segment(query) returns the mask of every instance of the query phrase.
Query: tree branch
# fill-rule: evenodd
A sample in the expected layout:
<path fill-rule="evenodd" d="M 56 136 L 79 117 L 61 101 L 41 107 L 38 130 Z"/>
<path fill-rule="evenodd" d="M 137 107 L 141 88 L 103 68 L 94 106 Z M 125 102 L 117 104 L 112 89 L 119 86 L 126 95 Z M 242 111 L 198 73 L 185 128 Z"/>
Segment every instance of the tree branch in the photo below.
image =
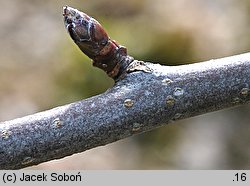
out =
<path fill-rule="evenodd" d="M 171 121 L 191 117 L 196 115 L 247 103 L 250 99 L 250 53 L 199 63 L 187 65 L 169 67 L 156 64 L 135 62 L 129 69 L 129 73 L 103 94 L 84 100 L 59 107 L 43 112 L 17 119 L 0 123 L 0 169 L 17 169 L 64 157 L 115 141 L 165 125 Z M 148 69 L 145 73 L 145 68 Z"/>

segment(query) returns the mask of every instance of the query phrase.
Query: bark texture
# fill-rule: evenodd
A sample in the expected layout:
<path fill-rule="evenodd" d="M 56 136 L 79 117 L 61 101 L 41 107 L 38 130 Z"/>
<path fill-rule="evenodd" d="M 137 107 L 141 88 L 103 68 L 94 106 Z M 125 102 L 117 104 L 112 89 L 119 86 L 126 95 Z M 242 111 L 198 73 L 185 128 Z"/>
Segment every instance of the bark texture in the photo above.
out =
<path fill-rule="evenodd" d="M 0 169 L 18 169 L 55 159 L 61 158 L 99 146 L 111 143 L 118 140 L 159 127 L 173 121 L 193 116 L 243 104 L 250 102 L 250 53 L 244 54 L 210 61 L 187 65 L 177 66 L 163 66 L 156 64 L 140 62 L 135 60 L 128 68 L 125 77 L 116 82 L 115 85 L 104 93 L 94 97 L 42 112 L 13 120 L 0 123 Z"/>

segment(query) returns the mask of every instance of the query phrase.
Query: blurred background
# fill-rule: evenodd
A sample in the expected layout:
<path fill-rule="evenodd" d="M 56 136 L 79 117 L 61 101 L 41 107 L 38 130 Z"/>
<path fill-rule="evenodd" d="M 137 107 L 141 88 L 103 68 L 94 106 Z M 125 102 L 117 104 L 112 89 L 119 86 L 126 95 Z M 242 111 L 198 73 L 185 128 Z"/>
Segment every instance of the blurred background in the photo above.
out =
<path fill-rule="evenodd" d="M 128 48 L 128 53 L 138 59 L 168 65 L 175 65 L 191 63 L 247 52 L 250 50 L 250 0 L 108 0 L 70 0 L 51 1 L 47 0 L 14 0 L 8 1 L 0 0 L 1 13 L 0 24 L 0 121 L 8 120 L 45 110 L 79 100 L 102 93 L 113 85 L 113 81 L 102 71 L 93 67 L 91 62 L 77 47 L 70 38 L 64 27 L 62 13 L 62 7 L 68 5 L 83 11 L 97 19 L 105 28 L 112 38 Z M 250 105 L 215 112 L 184 120 L 132 137 L 104 146 L 58 160 L 43 163 L 37 166 L 29 167 L 28 169 L 166 169 L 250 169 Z"/>

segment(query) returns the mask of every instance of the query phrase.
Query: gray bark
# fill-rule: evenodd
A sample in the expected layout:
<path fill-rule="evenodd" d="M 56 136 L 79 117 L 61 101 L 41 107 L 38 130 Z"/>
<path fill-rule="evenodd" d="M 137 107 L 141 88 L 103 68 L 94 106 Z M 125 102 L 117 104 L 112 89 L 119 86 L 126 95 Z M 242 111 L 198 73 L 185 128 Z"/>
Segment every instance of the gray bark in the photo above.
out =
<path fill-rule="evenodd" d="M 178 66 L 162 66 L 157 64 L 147 63 L 145 65 L 129 68 L 129 72 L 126 76 L 115 83 L 115 85 L 104 93 L 81 101 L 58 107 L 53 109 L 13 120 L 0 123 L 0 169 L 18 169 L 67 156 L 116 141 L 121 139 L 159 127 L 173 121 L 190 117 L 197 115 L 243 104 L 249 102 L 250 98 L 250 53 L 194 64 Z"/>

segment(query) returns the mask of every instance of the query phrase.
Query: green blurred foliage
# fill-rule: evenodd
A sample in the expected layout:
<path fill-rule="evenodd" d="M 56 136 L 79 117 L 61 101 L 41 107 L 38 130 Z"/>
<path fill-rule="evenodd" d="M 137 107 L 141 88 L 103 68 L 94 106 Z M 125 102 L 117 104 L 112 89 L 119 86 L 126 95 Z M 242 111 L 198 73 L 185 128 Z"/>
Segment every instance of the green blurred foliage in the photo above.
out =
<path fill-rule="evenodd" d="M 165 65 L 173 65 L 184 64 L 189 62 L 193 60 L 194 58 L 193 44 L 192 35 L 190 35 L 186 32 L 184 31 L 176 30 L 175 32 L 167 33 L 157 33 L 157 31 L 153 32 L 151 31 L 152 36 L 155 38 L 151 43 L 150 47 L 147 49 L 147 53 L 144 56 L 139 57 L 148 61 L 156 62 Z"/>
<path fill-rule="evenodd" d="M 86 98 L 102 93 L 112 86 L 114 81 L 110 78 L 101 70 L 92 66 L 92 61 L 82 54 L 78 48 L 74 47 L 74 50 L 66 48 L 62 50 L 69 51 L 62 54 L 69 56 L 64 58 L 68 59 L 68 61 L 64 61 L 65 64 L 59 69 L 57 69 L 57 74 L 55 77 L 55 83 L 59 89 L 57 97 L 59 102 L 63 103 L 64 102 L 71 102 L 82 99 Z"/>
<path fill-rule="evenodd" d="M 171 166 L 174 164 L 172 158 L 175 154 L 175 147 L 178 143 L 178 140 L 180 129 L 178 126 L 169 124 L 170 125 L 166 126 L 147 132 L 142 135 L 138 135 L 134 137 L 134 140 L 139 144 L 141 153 L 142 155 L 140 161 L 140 165 L 144 168 L 152 167 L 153 169 L 157 167 L 157 169 L 164 169 L 169 166 Z"/>

